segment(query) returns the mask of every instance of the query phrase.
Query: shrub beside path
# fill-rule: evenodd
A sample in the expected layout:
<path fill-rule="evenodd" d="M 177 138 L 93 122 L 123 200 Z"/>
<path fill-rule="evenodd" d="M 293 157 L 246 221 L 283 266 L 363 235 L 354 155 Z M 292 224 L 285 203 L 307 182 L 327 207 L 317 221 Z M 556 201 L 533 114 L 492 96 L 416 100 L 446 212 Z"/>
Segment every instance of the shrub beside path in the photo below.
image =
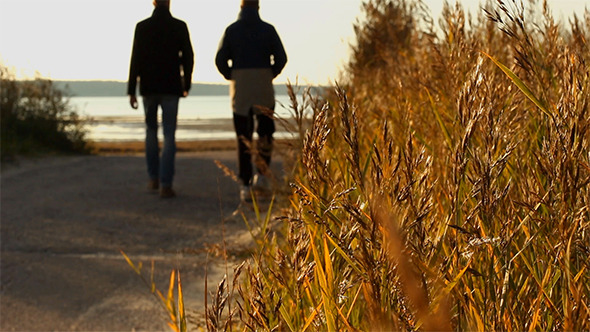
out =
<path fill-rule="evenodd" d="M 178 196 L 173 199 L 160 199 L 158 195 L 148 192 L 143 155 L 54 157 L 27 161 L 15 166 L 3 166 L 1 177 L 1 248 L 0 331 L 46 331 L 50 330 L 99 331 L 168 330 L 166 313 L 120 254 L 121 249 L 135 262 L 143 262 L 143 270 L 148 279 L 152 260 L 155 266 L 155 280 L 159 290 L 166 290 L 172 268 L 180 270 L 189 318 L 193 321 L 202 321 L 205 269 L 208 265 L 209 287 L 215 287 L 226 271 L 224 259 L 214 256 L 224 239 L 243 236 L 247 231 L 243 221 L 231 216 L 239 205 L 237 185 L 216 166 L 214 161 L 218 160 L 232 169 L 236 169 L 235 151 L 181 153 L 177 157 L 175 188 Z M 237 251 L 242 244 L 233 242 L 233 248 Z"/>

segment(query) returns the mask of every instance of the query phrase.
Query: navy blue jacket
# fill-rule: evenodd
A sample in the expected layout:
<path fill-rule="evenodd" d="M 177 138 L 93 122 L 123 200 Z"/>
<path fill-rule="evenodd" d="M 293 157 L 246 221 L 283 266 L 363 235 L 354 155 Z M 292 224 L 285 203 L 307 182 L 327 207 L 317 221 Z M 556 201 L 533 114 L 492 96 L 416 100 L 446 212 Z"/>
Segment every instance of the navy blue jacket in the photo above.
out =
<path fill-rule="evenodd" d="M 241 10 L 237 21 L 227 27 L 221 40 L 215 60 L 217 68 L 224 77 L 229 80 L 231 79 L 231 69 L 271 68 L 274 76 L 275 77 L 279 75 L 286 64 L 287 58 L 283 45 L 278 34 L 273 26 L 261 20 L 257 9 L 246 7 Z M 229 66 L 228 60 L 232 60 L 232 67 Z"/>
<path fill-rule="evenodd" d="M 173 17 L 167 7 L 157 6 L 154 10 L 152 16 L 140 22 L 136 26 L 132 51 L 128 85 L 128 95 L 135 95 L 137 82 L 139 77 L 140 91 L 141 95 L 162 94 L 170 94 L 182 96 L 183 92 L 190 90 L 194 63 L 194 55 L 186 23 Z M 184 70 L 184 76 L 180 73 Z"/>

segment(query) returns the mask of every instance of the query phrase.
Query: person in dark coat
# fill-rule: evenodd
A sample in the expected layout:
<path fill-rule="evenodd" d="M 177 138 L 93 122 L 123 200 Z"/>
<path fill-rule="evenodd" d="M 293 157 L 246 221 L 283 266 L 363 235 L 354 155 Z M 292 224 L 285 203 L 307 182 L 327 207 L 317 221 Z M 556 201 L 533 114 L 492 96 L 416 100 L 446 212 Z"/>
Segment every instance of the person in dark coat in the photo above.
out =
<path fill-rule="evenodd" d="M 266 191 L 270 189 L 269 182 L 265 174 L 271 161 L 275 125 L 272 114 L 275 106 L 275 96 L 272 82 L 274 78 L 280 74 L 287 62 L 287 56 L 278 33 L 272 25 L 261 20 L 259 13 L 259 0 L 242 0 L 240 13 L 237 21 L 227 27 L 221 40 L 215 59 L 216 66 L 221 74 L 229 81 L 235 131 L 238 139 L 238 149 L 239 177 L 242 183 L 240 189 L 240 196 L 243 201 L 251 199 L 251 188 L 257 191 Z M 258 159 L 256 163 L 257 174 L 253 176 L 251 145 L 255 123 L 258 136 L 257 152 Z"/>
<path fill-rule="evenodd" d="M 142 95 L 145 115 L 146 133 L 145 144 L 147 168 L 149 177 L 148 188 L 152 190 L 160 190 L 160 196 L 164 198 L 174 197 L 175 193 L 172 188 L 174 173 L 176 147 L 175 138 L 179 98 L 187 96 L 191 87 L 192 75 L 194 63 L 194 55 L 188 29 L 186 23 L 173 17 L 170 12 L 170 0 L 153 0 L 154 10 L 152 16 L 140 22 L 136 25 L 131 58 L 128 85 L 128 92 L 131 108 L 138 109 L 136 93 L 138 81 L 140 94 Z M 162 124 L 164 140 L 161 158 L 159 150 L 157 133 L 158 129 L 158 107 L 162 108 Z"/>

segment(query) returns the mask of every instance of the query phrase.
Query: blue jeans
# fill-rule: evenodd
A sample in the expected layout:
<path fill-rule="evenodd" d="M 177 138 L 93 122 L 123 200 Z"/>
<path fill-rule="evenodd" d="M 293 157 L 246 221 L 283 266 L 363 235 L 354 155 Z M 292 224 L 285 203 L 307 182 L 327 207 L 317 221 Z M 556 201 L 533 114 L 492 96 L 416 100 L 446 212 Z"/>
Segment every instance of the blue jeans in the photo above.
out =
<path fill-rule="evenodd" d="M 162 187 L 172 187 L 173 178 L 175 170 L 174 166 L 176 149 L 175 138 L 179 100 L 179 96 L 173 95 L 149 95 L 143 97 L 143 101 L 145 116 L 146 132 L 145 145 L 147 168 L 150 179 L 155 180 L 159 180 Z M 159 105 L 162 109 L 162 124 L 164 139 L 162 154 L 161 159 L 159 154 L 158 133 L 158 109 Z"/>

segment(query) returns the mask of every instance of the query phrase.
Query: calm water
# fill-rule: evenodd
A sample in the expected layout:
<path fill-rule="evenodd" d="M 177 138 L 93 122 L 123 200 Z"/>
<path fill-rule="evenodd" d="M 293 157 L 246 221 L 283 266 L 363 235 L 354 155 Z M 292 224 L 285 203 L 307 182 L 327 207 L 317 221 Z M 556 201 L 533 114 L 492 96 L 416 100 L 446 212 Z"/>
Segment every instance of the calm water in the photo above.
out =
<path fill-rule="evenodd" d="M 89 139 L 95 141 L 130 141 L 143 140 L 145 133 L 143 118 L 143 107 L 139 99 L 140 107 L 136 111 L 129 106 L 128 97 L 71 97 L 70 102 L 77 110 L 80 115 L 89 117 L 94 120 L 87 126 Z M 190 96 L 180 100 L 178 119 L 177 140 L 200 140 L 231 139 L 236 138 L 233 130 L 231 104 L 228 96 Z M 276 112 L 278 116 L 289 117 L 289 112 L 285 107 L 290 104 L 288 96 L 277 95 Z M 289 134 L 277 132 L 276 137 L 285 137 Z"/>

